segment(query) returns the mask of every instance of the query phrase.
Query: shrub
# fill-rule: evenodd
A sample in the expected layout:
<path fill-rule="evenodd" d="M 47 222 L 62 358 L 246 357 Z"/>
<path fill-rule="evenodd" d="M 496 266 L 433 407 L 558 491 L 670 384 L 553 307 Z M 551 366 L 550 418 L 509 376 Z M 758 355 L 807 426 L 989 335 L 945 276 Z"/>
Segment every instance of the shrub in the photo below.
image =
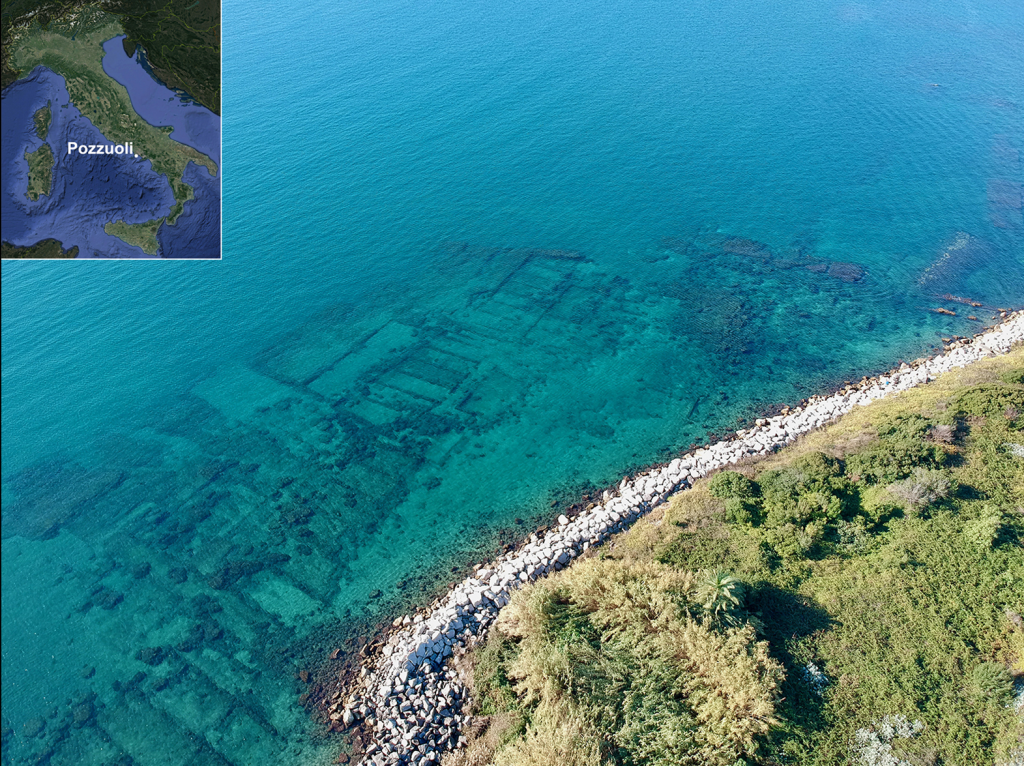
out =
<path fill-rule="evenodd" d="M 852 521 L 841 521 L 837 524 L 836 529 L 838 542 L 854 554 L 862 554 L 867 550 L 871 542 L 871 536 L 866 527 L 863 518 Z"/>
<path fill-rule="evenodd" d="M 903 414 L 884 418 L 877 426 L 877 430 L 880 440 L 887 441 L 918 440 L 925 437 L 930 426 L 930 421 L 920 414 Z"/>
<path fill-rule="evenodd" d="M 790 466 L 800 476 L 802 485 L 808 489 L 819 490 L 824 488 L 833 489 L 833 482 L 843 476 L 843 468 L 839 461 L 821 452 L 810 452 L 797 457 Z"/>
<path fill-rule="evenodd" d="M 742 605 L 744 590 L 744 583 L 724 570 L 704 571 L 695 591 L 695 597 L 697 601 L 705 611 L 715 616 L 725 615 L 734 611 Z"/>
<path fill-rule="evenodd" d="M 755 749 L 755 739 L 774 724 L 775 692 L 782 668 L 768 656 L 767 645 L 756 641 L 752 627 L 718 629 L 693 619 L 684 608 L 694 587 L 693 575 L 656 564 L 590 559 L 578 562 L 551 580 L 522 589 L 499 615 L 496 629 L 521 643 L 508 671 L 524 705 L 532 706 L 528 736 L 507 743 L 495 756 L 495 763 L 504 766 L 543 764 L 649 764 L 653 766 L 729 766 Z M 564 627 L 582 616 L 601 635 L 598 643 L 558 641 Z M 738 582 L 724 573 L 714 579 L 721 590 L 737 598 Z"/>
<path fill-rule="evenodd" d="M 883 440 L 860 452 L 847 457 L 847 471 L 852 475 L 858 475 L 870 483 L 890 484 L 910 476 L 916 468 L 940 468 L 948 462 L 948 456 L 938 445 L 927 444 L 920 440 L 901 439 L 894 441 Z"/>
<path fill-rule="evenodd" d="M 1024 385 L 1024 367 L 1016 368 L 1000 374 L 1000 379 L 1005 382 L 1012 385 Z"/>
<path fill-rule="evenodd" d="M 946 464 L 949 455 L 939 446 L 925 441 L 931 432 L 931 422 L 919 414 L 891 417 L 884 420 L 877 427 L 879 441 L 847 458 L 846 464 L 847 474 L 860 477 L 871 483 L 889 484 L 905 478 L 911 474 L 916 467 L 939 468 Z"/>
<path fill-rule="evenodd" d="M 993 384 L 986 384 L 969 388 L 955 396 L 950 405 L 949 413 L 955 417 L 977 416 L 990 417 L 1001 417 L 1010 410 L 1017 413 L 1012 419 L 1019 417 L 1019 413 L 1024 411 L 1024 391 L 1006 386 Z"/>
<path fill-rule="evenodd" d="M 740 473 L 732 471 L 720 471 L 708 479 L 708 490 L 715 497 L 723 499 L 735 498 L 749 500 L 755 497 L 756 491 L 754 483 Z"/>
<path fill-rule="evenodd" d="M 496 631 L 492 631 L 487 640 L 475 656 L 475 664 L 473 670 L 473 690 L 479 706 L 479 712 L 484 715 L 489 715 L 514 708 L 516 700 L 512 685 L 506 673 L 506 666 L 515 653 L 515 646 L 509 639 Z"/>
<path fill-rule="evenodd" d="M 586 612 L 572 600 L 564 590 L 558 589 L 547 592 L 545 598 L 538 602 L 542 619 L 542 629 L 555 643 L 562 645 L 582 642 L 597 647 L 600 643 L 600 634 L 590 621 Z"/>
<path fill-rule="evenodd" d="M 805 492 L 799 496 L 795 511 L 796 516 L 800 523 L 819 522 L 826 524 L 840 520 L 843 505 L 841 500 L 837 496 L 823 492 Z"/>
<path fill-rule="evenodd" d="M 497 766 L 550 766 L 554 764 L 561 766 L 603 766 L 610 762 L 601 757 L 601 736 L 577 716 L 567 715 L 554 720 L 549 717 L 542 717 L 540 725 L 531 726 L 517 747 L 506 747 L 499 749 L 493 762 Z"/>
<path fill-rule="evenodd" d="M 756 525 L 759 519 L 759 510 L 756 504 L 747 501 L 736 497 L 730 497 L 725 502 L 725 517 L 727 521 L 736 524 L 741 524 L 751 526 Z"/>
<path fill-rule="evenodd" d="M 941 471 L 916 468 L 911 477 L 888 486 L 888 490 L 909 512 L 916 513 L 948 495 L 950 491 L 950 482 L 947 476 Z"/>
<path fill-rule="evenodd" d="M 875 525 L 883 524 L 891 518 L 902 514 L 902 507 L 896 503 L 895 499 L 884 486 L 872 485 L 864 485 L 859 488 L 859 504 L 861 513 L 866 520 Z"/>
<path fill-rule="evenodd" d="M 972 690 L 977 698 L 982 701 L 1000 706 L 1008 706 L 1013 698 L 1013 680 L 1008 670 L 1001 663 L 987 662 L 976 666 L 972 674 Z"/>
<path fill-rule="evenodd" d="M 987 511 L 977 518 L 964 525 L 964 537 L 979 550 L 986 551 L 992 548 L 1000 537 L 1002 525 L 1002 514 L 997 511 Z"/>
<path fill-rule="evenodd" d="M 765 539 L 776 552 L 785 559 L 792 559 L 807 556 L 822 539 L 824 535 L 824 525 L 819 522 L 802 526 L 792 523 L 788 523 L 765 530 Z"/>
<path fill-rule="evenodd" d="M 789 517 L 791 507 L 795 505 L 801 490 L 801 478 L 796 472 L 786 469 L 774 469 L 762 473 L 758 478 L 762 499 L 762 505 L 767 523 L 772 524 L 772 519 L 780 519 L 783 524 Z"/>
<path fill-rule="evenodd" d="M 939 424 L 931 427 L 928 432 L 928 439 L 934 442 L 942 444 L 952 444 L 956 436 L 956 430 L 954 426 L 946 424 Z"/>

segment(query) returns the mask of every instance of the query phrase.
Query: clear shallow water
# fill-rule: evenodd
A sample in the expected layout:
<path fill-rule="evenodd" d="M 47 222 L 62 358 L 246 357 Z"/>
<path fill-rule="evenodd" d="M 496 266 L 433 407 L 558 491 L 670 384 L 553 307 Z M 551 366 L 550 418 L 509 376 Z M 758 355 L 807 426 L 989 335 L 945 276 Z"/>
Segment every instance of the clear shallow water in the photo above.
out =
<path fill-rule="evenodd" d="M 332 672 L 327 656 L 353 621 L 382 619 L 454 567 L 487 554 L 501 529 L 549 513 L 551 504 L 735 424 L 736 418 L 919 355 L 950 334 L 977 330 L 967 307 L 934 298 L 948 292 L 1000 307 L 1024 302 L 1024 244 L 1019 203 L 1024 14 L 1015 3 L 807 3 L 724 6 L 524 4 L 499 12 L 482 3 L 455 11 L 409 3 L 282 11 L 230 2 L 224 8 L 224 261 L 215 264 L 3 264 L 3 713 L 13 762 L 52 748 L 52 763 L 108 763 L 123 749 L 138 763 L 313 763 L 334 757 L 340 742 L 321 736 L 297 701 Z"/>

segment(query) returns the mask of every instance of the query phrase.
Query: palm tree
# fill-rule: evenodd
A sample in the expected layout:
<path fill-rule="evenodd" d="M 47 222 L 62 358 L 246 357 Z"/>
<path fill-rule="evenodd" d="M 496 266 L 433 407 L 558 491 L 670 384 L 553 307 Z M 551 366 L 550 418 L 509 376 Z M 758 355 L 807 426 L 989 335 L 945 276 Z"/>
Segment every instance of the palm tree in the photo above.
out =
<path fill-rule="evenodd" d="M 742 602 L 744 585 L 741 580 L 722 569 L 704 571 L 695 591 L 696 598 L 706 612 L 716 617 L 724 616 L 728 618 L 733 610 L 739 608 Z"/>

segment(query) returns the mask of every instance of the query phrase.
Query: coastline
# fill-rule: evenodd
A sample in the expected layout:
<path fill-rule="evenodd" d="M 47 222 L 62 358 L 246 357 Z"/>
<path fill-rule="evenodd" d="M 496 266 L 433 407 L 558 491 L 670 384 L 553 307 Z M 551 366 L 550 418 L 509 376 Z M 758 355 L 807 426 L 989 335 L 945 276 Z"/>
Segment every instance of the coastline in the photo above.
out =
<path fill-rule="evenodd" d="M 752 427 L 743 428 L 707 446 L 692 449 L 669 462 L 649 468 L 600 493 L 600 502 L 574 505 L 547 530 L 543 528 L 484 565 L 425 608 L 395 619 L 390 628 L 367 642 L 359 653 L 358 665 L 343 675 L 337 689 L 326 694 L 324 713 L 332 729 L 358 728 L 366 742 L 354 752 L 355 763 L 379 765 L 438 763 L 445 752 L 464 746 L 461 729 L 471 721 L 461 712 L 469 697 L 450 661 L 483 640 L 512 591 L 551 572 L 559 570 L 683 490 L 722 467 L 769 454 L 860 406 L 931 381 L 944 372 L 1008 352 L 1024 340 L 1024 310 L 997 314 L 997 323 L 970 338 L 952 338 L 939 353 L 842 387 L 834 393 L 812 396 L 793 407 L 782 407 L 778 415 L 757 419 Z"/>

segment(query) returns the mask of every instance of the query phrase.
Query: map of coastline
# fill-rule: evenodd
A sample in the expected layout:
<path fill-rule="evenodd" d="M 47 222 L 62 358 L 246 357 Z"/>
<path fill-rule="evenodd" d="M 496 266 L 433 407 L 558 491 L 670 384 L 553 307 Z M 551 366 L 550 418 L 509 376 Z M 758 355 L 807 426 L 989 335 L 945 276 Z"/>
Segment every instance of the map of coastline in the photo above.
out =
<path fill-rule="evenodd" d="M 22 75 L 3 91 L 3 257 L 172 258 L 220 258 L 220 116 L 182 91 L 173 91 L 155 78 L 143 49 L 129 43 L 120 20 L 96 6 L 86 6 L 44 25 L 35 20 L 15 30 L 5 42 L 5 65 Z M 50 239 L 59 247 L 36 247 Z"/>

